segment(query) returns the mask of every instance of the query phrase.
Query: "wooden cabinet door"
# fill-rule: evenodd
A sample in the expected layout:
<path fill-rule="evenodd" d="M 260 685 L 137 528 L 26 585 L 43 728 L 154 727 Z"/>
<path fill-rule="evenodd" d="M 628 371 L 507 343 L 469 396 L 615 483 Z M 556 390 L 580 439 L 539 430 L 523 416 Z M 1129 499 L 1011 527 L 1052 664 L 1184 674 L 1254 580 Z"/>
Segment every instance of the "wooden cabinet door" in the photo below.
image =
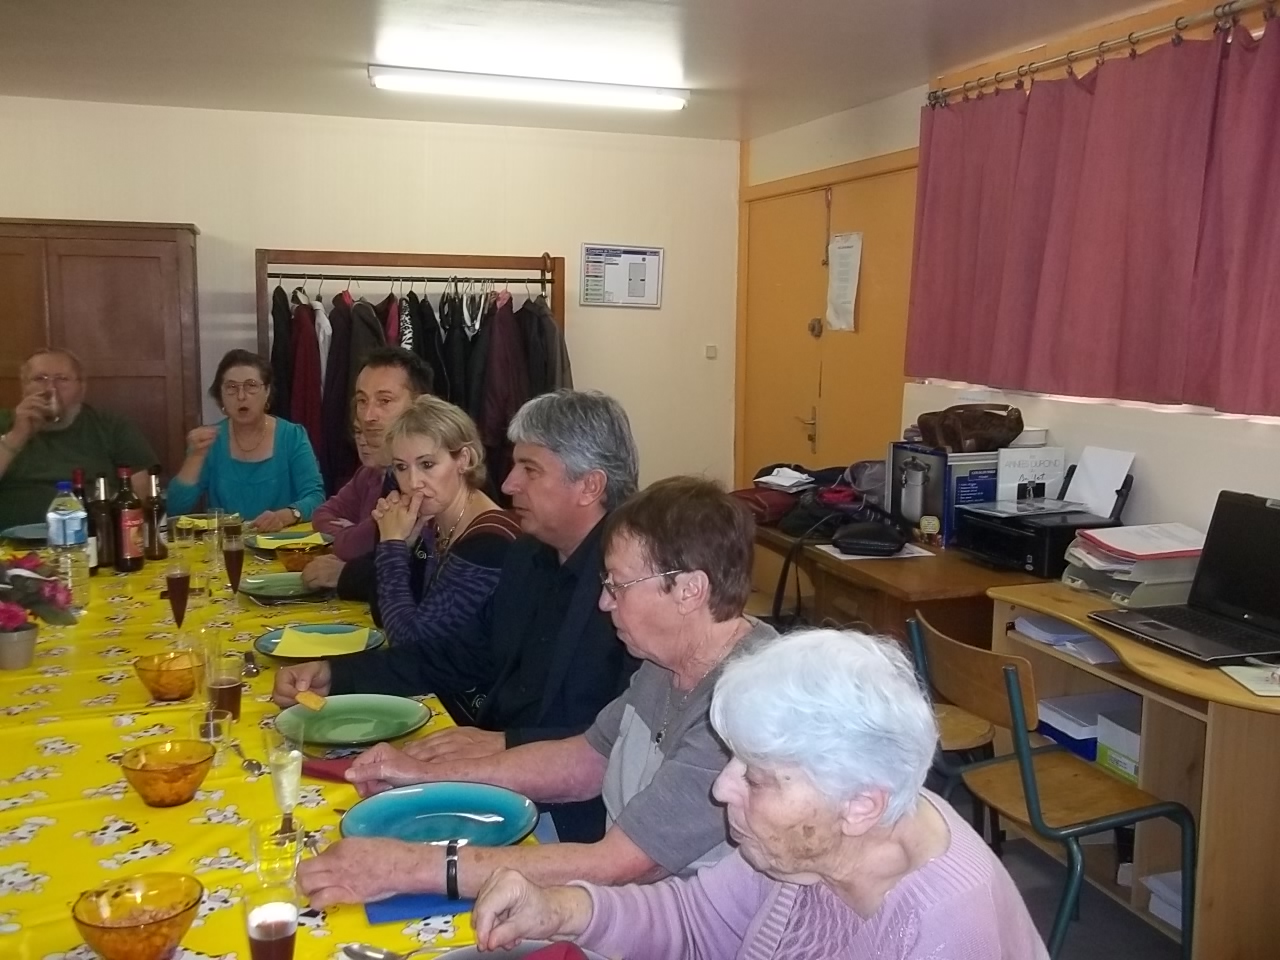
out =
<path fill-rule="evenodd" d="M 907 313 L 912 262 L 916 172 L 913 168 L 841 183 L 832 188 L 832 233 L 860 232 L 863 236 L 861 271 L 854 308 L 855 331 L 825 330 L 820 342 L 822 376 L 818 418 L 820 423 L 818 459 L 824 466 L 885 457 L 888 442 L 901 437 L 901 424 Z"/>
<path fill-rule="evenodd" d="M 747 285 L 745 350 L 744 409 L 744 433 L 739 482 L 748 481 L 761 466 L 776 462 L 815 463 L 816 453 L 808 438 L 812 428 L 801 421 L 812 419 L 818 404 L 820 345 L 808 330 L 811 319 L 822 316 L 825 299 L 825 198 L 820 191 L 754 201 L 749 206 Z"/>
<path fill-rule="evenodd" d="M 89 381 L 88 403 L 130 417 L 148 438 L 163 464 L 171 471 L 181 462 L 184 447 L 181 326 L 178 245 L 170 241 L 54 238 L 48 240 L 49 343 L 73 350 L 83 361 Z"/>
<path fill-rule="evenodd" d="M 39 239 L 0 236 L 0 290 L 5 291 L 0 298 L 0 408 L 12 408 L 21 397 L 20 366 L 29 355 L 47 342 L 47 319 L 45 299 L 45 243 Z"/>

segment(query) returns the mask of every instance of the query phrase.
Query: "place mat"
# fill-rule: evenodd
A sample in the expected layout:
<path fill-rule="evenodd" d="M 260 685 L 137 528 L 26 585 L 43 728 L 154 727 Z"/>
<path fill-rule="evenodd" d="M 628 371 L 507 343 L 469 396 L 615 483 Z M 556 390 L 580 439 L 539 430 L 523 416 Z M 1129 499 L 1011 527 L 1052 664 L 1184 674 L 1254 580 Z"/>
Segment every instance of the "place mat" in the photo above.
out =
<path fill-rule="evenodd" d="M 360 652 L 366 649 L 369 637 L 369 628 L 354 628 L 346 631 L 322 633 L 302 630 L 292 627 L 286 627 L 272 653 L 281 657 L 292 658 L 338 656 Z"/>
<path fill-rule="evenodd" d="M 354 756 L 340 758 L 328 759 L 308 758 L 303 760 L 302 773 L 304 777 L 342 783 L 346 783 L 345 772 L 352 764 L 355 758 Z"/>
<path fill-rule="evenodd" d="M 363 905 L 369 924 L 380 924 L 422 919 L 429 917 L 470 913 L 475 901 L 470 899 L 449 900 L 444 894 L 400 894 L 389 898 Z"/>

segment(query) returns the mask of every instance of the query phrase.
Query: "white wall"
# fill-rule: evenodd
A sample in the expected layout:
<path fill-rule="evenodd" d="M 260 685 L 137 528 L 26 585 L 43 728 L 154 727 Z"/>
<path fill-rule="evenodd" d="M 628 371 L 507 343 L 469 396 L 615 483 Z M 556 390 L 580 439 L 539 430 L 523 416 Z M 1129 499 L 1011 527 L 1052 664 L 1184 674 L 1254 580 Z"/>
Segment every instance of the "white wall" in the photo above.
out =
<path fill-rule="evenodd" d="M 752 139 L 749 143 L 748 178 L 750 184 L 758 184 L 918 146 L 920 109 L 924 105 L 928 89 L 926 84 L 865 105 Z"/>
<path fill-rule="evenodd" d="M 921 412 L 941 409 L 955 403 L 986 398 L 1019 406 L 1027 425 L 1048 427 L 1050 444 L 1067 448 L 1068 462 L 1073 462 L 1086 444 L 1135 452 L 1134 487 L 1124 518 L 1131 523 L 1179 521 L 1205 531 L 1219 491 L 1224 488 L 1280 498 L 1280 422 L 1178 411 L 1141 405 L 1060 399 L 1026 394 L 1008 394 L 930 383 L 906 385 L 904 395 L 903 426 L 910 425 Z"/>
<path fill-rule="evenodd" d="M 13 217 L 193 222 L 199 227 L 198 262 L 202 363 L 207 380 L 223 351 L 256 345 L 253 250 L 258 247 L 515 255 L 536 255 L 545 250 L 568 258 L 567 332 L 577 385 L 612 392 L 628 408 L 639 443 L 645 482 L 677 472 L 703 472 L 729 481 L 732 469 L 738 150 L 737 142 L 545 130 L 0 98 L 0 213 Z M 580 246 L 584 241 L 646 244 L 666 247 L 663 307 L 658 311 L 578 307 Z M 719 346 L 718 360 L 704 359 L 707 344 Z"/>

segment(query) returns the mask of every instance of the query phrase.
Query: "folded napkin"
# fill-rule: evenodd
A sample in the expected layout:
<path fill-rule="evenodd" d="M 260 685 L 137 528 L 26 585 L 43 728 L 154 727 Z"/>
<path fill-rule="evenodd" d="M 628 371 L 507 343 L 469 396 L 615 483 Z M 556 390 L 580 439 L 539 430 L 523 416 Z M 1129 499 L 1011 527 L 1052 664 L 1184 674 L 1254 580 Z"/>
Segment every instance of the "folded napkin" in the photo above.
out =
<path fill-rule="evenodd" d="M 302 773 L 304 777 L 346 783 L 345 773 L 354 761 L 354 756 L 334 759 L 304 759 L 302 766 Z"/>
<path fill-rule="evenodd" d="M 526 960 L 586 960 L 586 955 L 583 950 L 574 944 L 566 942 L 562 942 L 549 945 L 526 955 Z"/>
<path fill-rule="evenodd" d="M 365 913 L 370 924 L 379 924 L 421 919 L 429 917 L 467 913 L 471 911 L 474 901 L 469 899 L 449 900 L 444 894 L 401 894 L 383 900 L 365 904 Z"/>
<path fill-rule="evenodd" d="M 268 534 L 257 534 L 255 541 L 258 548 L 269 550 L 274 550 L 282 547 L 320 545 L 325 545 L 324 535 L 318 533 L 312 533 L 302 537 L 292 536 L 279 536 Z"/>
<path fill-rule="evenodd" d="M 337 656 L 359 652 L 365 649 L 369 635 L 369 629 L 352 627 L 342 632 L 327 633 L 307 632 L 291 627 L 286 627 L 272 653 L 279 656 L 291 658 Z"/>
<path fill-rule="evenodd" d="M 211 528 L 212 522 L 209 518 L 202 516 L 196 516 L 184 515 L 177 518 L 177 523 L 178 527 L 186 529 L 207 530 Z"/>

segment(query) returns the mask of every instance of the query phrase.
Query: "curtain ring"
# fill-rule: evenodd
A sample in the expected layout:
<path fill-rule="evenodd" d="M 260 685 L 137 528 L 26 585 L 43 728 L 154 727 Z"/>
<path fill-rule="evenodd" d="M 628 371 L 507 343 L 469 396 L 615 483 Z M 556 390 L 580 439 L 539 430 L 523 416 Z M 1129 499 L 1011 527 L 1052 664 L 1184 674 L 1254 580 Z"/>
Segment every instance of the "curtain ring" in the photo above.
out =
<path fill-rule="evenodd" d="M 1103 41 L 1098 44 L 1096 51 L 1096 65 L 1101 66 L 1105 61 L 1105 57 L 1104 48 L 1107 41 Z"/>
<path fill-rule="evenodd" d="M 1138 42 L 1135 38 L 1135 33 L 1133 31 L 1128 35 L 1127 40 L 1130 46 L 1128 55 L 1130 59 L 1135 59 L 1138 55 Z"/>

